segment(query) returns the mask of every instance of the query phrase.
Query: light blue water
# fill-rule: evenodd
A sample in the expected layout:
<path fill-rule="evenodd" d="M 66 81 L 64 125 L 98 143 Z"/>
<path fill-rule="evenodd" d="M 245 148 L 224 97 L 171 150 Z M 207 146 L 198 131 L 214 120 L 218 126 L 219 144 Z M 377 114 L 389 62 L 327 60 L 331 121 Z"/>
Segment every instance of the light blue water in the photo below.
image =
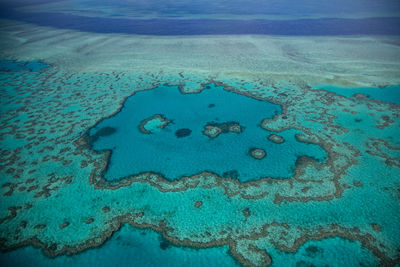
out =
<path fill-rule="evenodd" d="M 27 71 L 38 71 L 45 68 L 49 67 L 51 66 L 40 61 L 34 61 L 24 62 L 9 60 L 1 60 L 0 58 L 0 71 L 12 72 Z"/>
<path fill-rule="evenodd" d="M 38 249 L 31 247 L 27 247 L 6 253 L 0 253 L 0 262 L 2 266 L 39 266 L 43 267 L 58 266 L 62 267 L 67 266 L 114 266 L 239 266 L 228 253 L 228 247 L 222 247 L 198 250 L 184 247 L 179 247 L 173 246 L 167 243 L 156 233 L 150 230 L 142 230 L 126 225 L 113 235 L 111 239 L 99 248 L 92 249 L 70 256 L 61 256 L 53 259 L 46 256 Z"/>
<path fill-rule="evenodd" d="M 343 96 L 350 97 L 354 96 L 356 94 L 364 94 L 367 98 L 379 100 L 400 105 L 400 86 L 398 85 L 388 86 L 383 88 L 371 87 L 347 88 L 338 87 L 329 85 L 325 85 L 321 86 L 318 86 L 319 89 L 323 89 Z"/>
<path fill-rule="evenodd" d="M 161 173 L 168 179 L 178 179 L 182 176 L 192 175 L 205 171 L 210 171 L 221 176 L 230 171 L 237 171 L 239 180 L 243 181 L 259 179 L 261 177 L 290 177 L 293 173 L 296 160 L 299 156 L 307 155 L 321 161 L 325 159 L 326 153 L 321 147 L 296 141 L 295 136 L 298 131 L 290 130 L 280 133 L 286 140 L 283 144 L 277 144 L 268 140 L 268 136 L 272 133 L 260 127 L 263 118 L 271 118 L 282 111 L 280 106 L 266 101 L 262 101 L 232 92 L 228 92 L 221 87 L 212 86 L 198 94 L 182 94 L 177 87 L 161 86 L 155 89 L 139 92 L 127 99 L 121 111 L 114 116 L 104 120 L 90 130 L 90 134 L 94 135 L 98 130 L 104 127 L 112 127 L 116 129 L 115 133 L 108 136 L 103 136 L 96 140 L 93 147 L 96 150 L 111 149 L 112 153 L 108 168 L 105 174 L 106 179 L 111 180 L 147 171 Z M 210 138 L 202 133 L 206 124 L 210 122 L 228 122 L 235 121 L 245 128 L 242 133 L 224 133 L 215 138 Z M 151 134 L 144 134 L 139 131 L 138 127 L 143 120 L 151 117 L 156 114 L 163 114 L 167 120 L 173 120 L 162 131 Z M 268 155 L 262 160 L 254 159 L 249 153 L 250 148 L 263 148 Z M 192 131 L 190 135 L 186 137 L 176 138 L 175 131 L 186 127 Z M 216 106 L 209 107 L 210 103 Z"/>

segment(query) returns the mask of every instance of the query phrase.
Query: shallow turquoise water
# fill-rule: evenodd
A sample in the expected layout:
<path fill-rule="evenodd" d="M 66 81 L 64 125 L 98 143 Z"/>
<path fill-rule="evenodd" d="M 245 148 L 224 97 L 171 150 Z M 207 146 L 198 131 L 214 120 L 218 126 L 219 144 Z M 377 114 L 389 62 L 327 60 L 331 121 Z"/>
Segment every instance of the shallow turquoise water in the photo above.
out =
<path fill-rule="evenodd" d="M 104 120 L 90 130 L 90 134 L 94 135 L 97 131 L 105 127 L 115 128 L 116 132 L 110 135 L 100 137 L 95 141 L 93 146 L 94 150 L 111 149 L 112 154 L 105 177 L 110 180 L 116 179 L 133 174 L 150 171 L 160 173 L 169 179 L 177 179 L 183 176 L 196 174 L 206 170 L 222 176 L 227 176 L 228 171 L 236 171 L 240 181 L 254 180 L 264 177 L 290 177 L 293 173 L 296 160 L 299 156 L 307 155 L 321 161 L 325 159 L 326 153 L 320 146 L 299 142 L 295 138 L 295 134 L 301 132 L 289 130 L 280 133 L 285 139 L 285 143 L 277 144 L 268 140 L 268 136 L 272 133 L 260 127 L 263 118 L 271 118 L 282 111 L 280 106 L 266 101 L 262 101 L 232 92 L 228 91 L 210 84 L 210 88 L 195 94 L 182 94 L 175 86 L 160 86 L 156 89 L 139 92 L 127 99 L 122 110 L 114 116 Z M 231 122 L 236 121 L 245 129 L 240 133 L 223 133 L 215 138 L 210 138 L 202 133 L 206 124 L 210 122 Z M 138 127 L 143 120 L 151 117 L 156 114 L 163 114 L 167 120 L 173 121 L 160 131 L 150 134 L 144 134 L 139 131 Z M 268 155 L 262 160 L 254 159 L 249 153 L 250 148 L 263 148 Z M 180 129 L 189 129 L 193 132 L 188 136 L 177 138 L 174 133 Z"/>
<path fill-rule="evenodd" d="M 6 253 L 0 253 L 0 262 L 8 266 L 27 266 L 27 261 L 32 266 L 87 266 L 93 264 L 97 266 L 240 266 L 229 254 L 227 246 L 205 249 L 195 249 L 174 246 L 167 243 L 156 233 L 150 230 L 143 230 L 134 228 L 129 225 L 125 225 L 117 232 L 101 247 L 92 249 L 70 256 L 61 256 L 53 259 L 46 256 L 38 249 L 31 247 L 26 247 Z M 360 243 L 337 237 L 324 239 L 320 241 L 309 241 L 302 245 L 296 253 L 283 252 L 271 247 L 268 251 L 273 259 L 272 266 L 370 266 L 378 266 L 377 258 L 367 249 L 363 248 Z"/>
<path fill-rule="evenodd" d="M 12 72 L 25 71 L 38 71 L 45 68 L 49 67 L 51 66 L 40 61 L 33 61 L 25 62 L 9 60 L 0 60 L 0 71 Z"/>
<path fill-rule="evenodd" d="M 372 99 L 380 100 L 380 101 L 392 103 L 400 105 L 400 86 L 398 85 L 388 86 L 383 88 L 371 87 L 346 88 L 328 85 L 318 86 L 318 88 L 326 90 L 343 96 L 350 97 L 354 96 L 356 94 L 364 94 L 367 98 Z"/>
<path fill-rule="evenodd" d="M 160 235 L 150 230 L 143 230 L 134 228 L 128 225 L 124 225 L 121 230 L 115 233 L 110 240 L 100 247 L 88 250 L 81 253 L 70 256 L 61 256 L 53 259 L 46 256 L 38 249 L 31 247 L 27 247 L 6 253 L 0 253 L 0 263 L 10 266 L 27 266 L 27 262 L 31 266 L 89 266 L 93 264 L 96 266 L 196 266 L 239 266 L 229 254 L 227 246 L 200 250 L 183 247 L 172 246 L 161 239 Z"/>
<path fill-rule="evenodd" d="M 379 265 L 376 257 L 368 250 L 362 247 L 360 243 L 337 237 L 335 238 L 329 238 L 318 241 L 314 240 L 309 241 L 302 245 L 296 253 L 286 253 L 275 249 L 271 249 L 270 253 L 274 260 L 271 266 L 292 266 L 301 267 L 324 266 L 338 267 L 341 266 L 377 266 Z"/>

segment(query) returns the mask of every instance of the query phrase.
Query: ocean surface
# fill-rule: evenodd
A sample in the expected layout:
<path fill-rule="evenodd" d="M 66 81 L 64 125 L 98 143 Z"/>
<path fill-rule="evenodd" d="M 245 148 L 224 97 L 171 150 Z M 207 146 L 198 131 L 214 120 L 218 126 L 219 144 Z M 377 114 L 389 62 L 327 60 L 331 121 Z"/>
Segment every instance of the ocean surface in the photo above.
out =
<path fill-rule="evenodd" d="M 0 1 L 0 266 L 380 266 L 400 266 L 400 189 L 398 179 L 400 174 L 400 1 L 332 1 L 222 1 L 132 1 L 56 1 Z"/>
<path fill-rule="evenodd" d="M 400 21 L 398 12 L 400 5 L 398 1 L 391 0 L 379 1 L 356 1 L 350 4 L 346 1 L 338 0 L 322 4 L 312 0 L 299 3 L 290 0 L 266 2 L 258 0 L 254 1 L 200 1 L 196 3 L 189 1 L 151 1 L 147 3 L 126 0 L 117 2 L 109 1 L 53 1 L 41 1 L 35 4 L 24 5 L 24 1 L 17 1 L 13 3 L 4 2 L 0 13 L 0 17 L 22 21 L 39 25 L 80 31 L 100 33 L 115 33 L 157 35 L 209 35 L 232 34 L 260 34 L 294 36 L 359 35 L 365 34 L 374 35 L 400 35 Z"/>
<path fill-rule="evenodd" d="M 36 12 L 32 13 L 16 12 L 7 10 L 0 13 L 0 16 L 5 19 L 12 19 L 32 23 L 43 26 L 97 33 L 114 33 L 131 34 L 154 35 L 219 35 L 223 34 L 227 35 L 238 34 L 261 34 L 291 36 L 321 36 L 344 35 L 400 35 L 399 24 L 400 26 L 400 18 L 396 17 L 362 18 L 342 18 L 292 19 L 279 20 L 263 19 L 248 19 L 240 20 L 203 18 L 205 19 L 185 19 L 163 18 L 138 19 L 126 18 L 118 16 L 118 18 L 108 17 L 92 17 L 80 16 L 72 14 Z"/>

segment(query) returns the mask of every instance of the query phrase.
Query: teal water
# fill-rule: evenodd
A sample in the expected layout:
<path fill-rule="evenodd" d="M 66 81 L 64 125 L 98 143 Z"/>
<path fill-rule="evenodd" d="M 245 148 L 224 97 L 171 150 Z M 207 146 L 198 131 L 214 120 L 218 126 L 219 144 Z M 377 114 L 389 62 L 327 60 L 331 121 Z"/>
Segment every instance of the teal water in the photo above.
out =
<path fill-rule="evenodd" d="M 325 159 L 326 153 L 321 147 L 296 141 L 295 136 L 300 131 L 288 130 L 280 133 L 285 139 L 285 143 L 277 144 L 268 140 L 268 136 L 272 133 L 260 127 L 261 120 L 273 117 L 281 112 L 281 106 L 224 90 L 221 86 L 210 85 L 208 89 L 196 94 L 183 94 L 174 86 L 160 86 L 156 89 L 143 91 L 137 93 L 126 100 L 121 111 L 113 116 L 102 121 L 90 130 L 91 136 L 97 136 L 92 146 L 96 150 L 110 149 L 112 153 L 108 167 L 105 175 L 106 179 L 111 180 L 138 173 L 151 171 L 163 174 L 167 178 L 172 180 L 206 171 L 212 172 L 222 176 L 227 176 L 237 178 L 241 181 L 254 180 L 264 177 L 288 177 L 292 176 L 296 161 L 299 156 L 307 155 L 321 161 Z M 245 129 L 240 133 L 223 133 L 215 138 L 210 138 L 202 133 L 207 123 L 212 122 L 222 123 L 233 121 L 238 123 Z M 168 120 L 173 120 L 165 128 L 151 134 L 144 134 L 139 131 L 138 127 L 143 120 L 151 117 L 156 114 L 161 114 Z M 251 148 L 260 148 L 266 150 L 267 156 L 261 160 L 255 159 L 248 153 Z M 178 138 L 175 134 L 179 129 L 188 129 L 192 132 L 187 136 Z M 100 129 L 115 129 L 114 133 L 97 137 Z"/>
<path fill-rule="evenodd" d="M 48 67 L 50 67 L 51 66 L 40 61 L 31 61 L 27 62 L 10 60 L 0 60 L 0 71 L 12 72 L 27 71 L 38 71 Z"/>
<path fill-rule="evenodd" d="M 323 89 L 343 96 L 350 97 L 354 96 L 356 94 L 363 94 L 368 98 L 396 104 L 400 105 L 400 85 L 394 85 L 381 88 L 375 87 L 369 87 L 347 88 L 339 87 L 328 85 L 324 85 L 322 86 L 318 86 L 319 89 Z"/>
<path fill-rule="evenodd" d="M 124 225 L 121 230 L 115 233 L 108 242 L 104 243 L 101 247 L 87 250 L 81 253 L 70 256 L 62 256 L 55 258 L 50 258 L 44 255 L 40 249 L 36 249 L 32 247 L 27 247 L 5 253 L 0 253 L 0 262 L 2 266 L 39 266 L 43 267 L 58 266 L 62 267 L 71 266 L 88 266 L 93 265 L 101 267 L 102 266 L 175 266 L 239 266 L 228 253 L 228 247 L 221 247 L 198 250 L 184 247 L 179 247 L 173 246 L 163 240 L 160 235 L 150 230 L 143 230 L 134 228 L 128 225 Z"/>
<path fill-rule="evenodd" d="M 379 262 L 375 256 L 367 249 L 361 246 L 360 242 L 352 241 L 338 237 L 334 238 L 329 238 L 318 241 L 312 240 L 307 242 L 301 246 L 296 253 L 287 253 L 271 248 L 270 253 L 274 260 L 271 266 L 291 266 L 302 267 L 325 266 L 335 267 L 346 266 L 379 266 Z"/>
<path fill-rule="evenodd" d="M 27 247 L 5 253 L 0 253 L 0 262 L 6 266 L 27 266 L 28 261 L 30 266 L 58 266 L 62 267 L 69 266 L 87 266 L 93 264 L 100 266 L 240 266 L 229 254 L 227 246 L 204 249 L 193 249 L 185 247 L 176 247 L 165 241 L 156 233 L 150 230 L 143 230 L 124 225 L 121 230 L 115 233 L 108 242 L 104 243 L 101 247 L 87 250 L 81 253 L 70 256 L 62 256 L 55 258 L 50 258 L 44 255 L 41 250 L 31 247 Z M 272 266 L 294 266 L 298 267 L 325 266 L 378 266 L 379 262 L 375 256 L 358 242 L 337 237 L 324 239 L 319 241 L 311 240 L 301 246 L 296 253 L 283 252 L 272 247 L 267 251 L 273 259 Z"/>

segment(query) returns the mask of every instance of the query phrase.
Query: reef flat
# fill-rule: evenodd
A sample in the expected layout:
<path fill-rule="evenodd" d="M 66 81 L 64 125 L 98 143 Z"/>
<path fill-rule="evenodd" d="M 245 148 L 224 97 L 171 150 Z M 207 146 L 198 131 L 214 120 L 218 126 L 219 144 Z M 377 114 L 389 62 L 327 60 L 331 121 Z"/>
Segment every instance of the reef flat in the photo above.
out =
<path fill-rule="evenodd" d="M 333 257 L 326 247 L 339 247 L 360 257 L 350 257 L 356 263 L 391 265 L 400 264 L 399 202 L 400 150 L 400 108 L 397 104 L 364 97 L 343 96 L 315 86 L 323 84 L 345 87 L 399 85 L 398 38 L 384 37 L 286 38 L 249 36 L 167 38 L 115 35 L 108 36 L 45 28 L 5 20 L 1 27 L 1 57 L 22 62 L 39 61 L 52 66 L 38 70 L 0 71 L 1 103 L 0 135 L 1 149 L 1 166 L 0 243 L 2 251 L 10 251 L 24 246 L 33 245 L 52 257 L 74 254 L 103 244 L 124 225 L 155 231 L 171 245 L 198 248 L 224 247 L 238 263 L 247 266 L 262 266 L 282 263 L 285 256 L 293 262 L 324 262 L 322 255 Z M 222 92 L 282 107 L 279 113 L 260 113 L 259 130 L 265 132 L 264 141 L 279 148 L 284 153 L 292 148 L 282 149 L 290 140 L 319 147 L 325 151 L 327 158 L 320 161 L 298 154 L 291 177 L 269 177 L 268 173 L 260 179 L 239 179 L 233 175 L 200 170 L 171 180 L 164 177 L 162 171 L 133 172 L 108 180 L 107 169 L 114 163 L 109 151 L 96 150 L 95 144 L 121 133 L 121 129 L 101 131 L 92 141 L 94 148 L 88 142 L 88 131 L 124 112 L 125 104 L 141 94 L 157 92 L 162 86 L 179 88 L 183 96 L 202 96 L 210 87 L 210 92 Z M 155 110 L 129 126 L 144 138 L 166 133 L 172 122 L 155 134 L 142 134 L 138 128 L 140 122 L 162 112 Z M 202 135 L 204 123 L 189 135 L 178 139 L 173 131 L 169 133 L 174 140 L 187 141 L 196 134 Z M 217 141 L 232 136 L 241 138 L 250 130 L 244 123 L 243 133 L 227 133 L 209 141 Z M 269 134 L 280 135 L 285 142 L 279 144 L 268 141 Z M 267 156 L 253 164 L 267 160 L 271 156 L 280 157 L 266 150 Z M 174 120 L 173 116 L 164 113 L 166 120 Z M 45 45 L 52 44 L 53 49 L 41 49 Z M 236 121 L 228 117 L 222 121 Z"/>

